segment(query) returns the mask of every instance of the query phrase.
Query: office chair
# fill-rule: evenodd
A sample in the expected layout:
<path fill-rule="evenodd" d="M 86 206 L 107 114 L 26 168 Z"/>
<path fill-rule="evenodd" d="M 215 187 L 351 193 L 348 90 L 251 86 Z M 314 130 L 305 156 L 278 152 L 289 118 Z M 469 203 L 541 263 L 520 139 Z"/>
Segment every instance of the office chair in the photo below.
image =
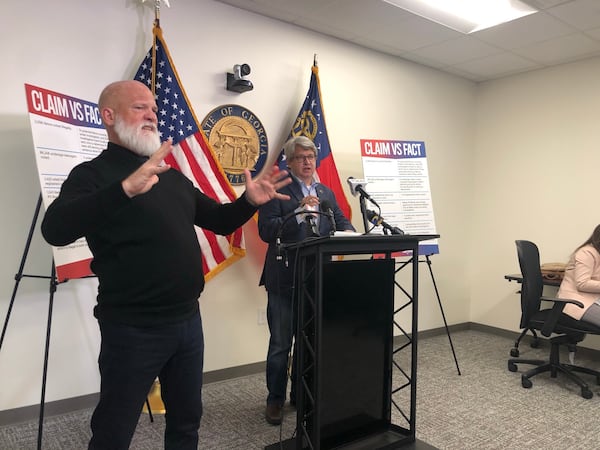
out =
<path fill-rule="evenodd" d="M 510 356 L 514 357 L 518 357 L 520 355 L 519 346 L 521 340 L 525 337 L 528 332 L 531 332 L 532 336 L 532 340 L 529 346 L 533 348 L 538 348 L 540 344 L 538 336 L 536 330 L 532 328 L 528 328 L 526 322 L 524 322 L 524 315 L 522 315 L 520 326 L 522 330 L 521 333 L 516 340 L 513 347 L 510 351 Z"/>
<path fill-rule="evenodd" d="M 508 371 L 517 372 L 517 364 L 528 364 L 536 366 L 521 375 L 521 383 L 524 388 L 530 388 L 532 384 L 531 377 L 543 372 L 550 372 L 551 378 L 556 378 L 559 372 L 565 375 L 581 388 L 581 396 L 586 399 L 592 398 L 593 394 L 589 387 L 575 372 L 582 372 L 596 377 L 596 383 L 600 385 L 600 372 L 587 368 L 560 362 L 560 345 L 566 345 L 569 350 L 572 364 L 572 357 L 576 349 L 576 345 L 583 340 L 588 333 L 595 334 L 600 334 L 600 327 L 581 320 L 577 320 L 563 313 L 564 306 L 569 302 L 583 308 L 583 303 L 576 300 L 542 296 L 543 286 L 538 247 L 531 241 L 517 240 L 516 244 L 519 263 L 523 279 L 521 289 L 521 327 L 526 329 L 537 330 L 545 337 L 550 337 L 549 341 L 551 346 L 549 360 L 533 360 L 514 358 L 508 359 Z M 542 300 L 553 303 L 550 308 L 542 309 L 541 304 Z"/>

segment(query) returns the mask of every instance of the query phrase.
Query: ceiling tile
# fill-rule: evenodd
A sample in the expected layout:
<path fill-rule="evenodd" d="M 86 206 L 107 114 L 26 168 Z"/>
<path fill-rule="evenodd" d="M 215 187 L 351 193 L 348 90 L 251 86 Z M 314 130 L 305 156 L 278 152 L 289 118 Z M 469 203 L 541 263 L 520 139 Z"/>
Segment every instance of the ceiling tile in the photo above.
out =
<path fill-rule="evenodd" d="M 405 21 L 416 17 L 407 11 L 393 6 L 381 0 L 335 0 L 329 2 L 320 8 L 317 15 L 312 11 L 304 10 L 304 17 L 307 18 L 339 27 L 353 27 L 358 34 L 362 34 L 374 32 L 381 28 L 393 27 L 397 27 Z"/>
<path fill-rule="evenodd" d="M 504 50 L 488 44 L 470 36 L 464 36 L 460 38 L 446 41 L 409 52 L 409 54 L 435 61 L 443 66 L 448 65 L 453 65 L 471 60 L 504 52 Z"/>
<path fill-rule="evenodd" d="M 398 53 L 397 56 L 410 61 L 421 64 L 426 66 L 440 69 L 445 68 L 448 64 L 444 62 L 434 59 L 429 58 L 413 52 L 405 52 L 403 53 Z"/>
<path fill-rule="evenodd" d="M 490 44 L 506 49 L 512 49 L 547 40 L 558 36 L 572 34 L 577 30 L 554 17 L 544 12 L 538 12 L 522 18 L 471 34 L 472 35 Z"/>
<path fill-rule="evenodd" d="M 488 76 L 484 76 L 472 73 L 465 71 L 453 66 L 449 66 L 444 68 L 444 72 L 450 73 L 469 80 L 477 82 L 483 82 L 491 78 Z"/>
<path fill-rule="evenodd" d="M 543 42 L 524 47 L 514 50 L 514 52 L 529 59 L 544 65 L 552 65 L 574 60 L 584 57 L 588 57 L 596 54 L 600 54 L 600 42 L 592 39 L 580 33 L 567 36 L 563 36 Z"/>
<path fill-rule="evenodd" d="M 572 26 L 580 30 L 587 30 L 597 27 L 600 20 L 600 0 L 578 0 L 580 1 L 566 3 L 547 10 L 548 14 L 552 15 Z"/>
<path fill-rule="evenodd" d="M 507 52 L 478 59 L 461 64 L 457 64 L 451 67 L 476 75 L 478 75 L 486 79 L 494 78 L 510 74 L 542 67 L 542 66 L 517 55 Z"/>
<path fill-rule="evenodd" d="M 442 27 L 432 22 L 417 16 L 411 18 L 403 21 L 397 26 L 380 29 L 364 36 L 375 42 L 385 43 L 401 50 L 412 50 L 443 42 L 449 39 L 455 39 L 464 35 L 446 27 Z"/>
<path fill-rule="evenodd" d="M 590 30 L 586 30 L 584 34 L 592 38 L 592 39 L 600 41 L 600 26 L 599 28 L 595 28 Z"/>
<path fill-rule="evenodd" d="M 600 40 L 600 0 L 524 0 L 541 11 L 489 29 L 465 35 L 379 0 L 215 0 L 268 17 L 351 42 L 361 46 L 438 69 L 476 81 L 491 79 L 600 54 L 598 47 Z"/>
<path fill-rule="evenodd" d="M 537 9 L 542 10 L 565 3 L 571 2 L 574 0 L 520 0 L 525 3 L 530 5 Z"/>

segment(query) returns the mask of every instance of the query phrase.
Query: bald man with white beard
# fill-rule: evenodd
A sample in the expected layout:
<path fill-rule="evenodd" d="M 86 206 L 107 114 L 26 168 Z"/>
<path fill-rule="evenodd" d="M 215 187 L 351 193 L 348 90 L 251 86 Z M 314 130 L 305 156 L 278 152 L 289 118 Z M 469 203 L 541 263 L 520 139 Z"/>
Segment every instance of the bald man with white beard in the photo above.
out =
<path fill-rule="evenodd" d="M 108 136 L 108 146 L 99 156 L 75 167 L 62 185 L 60 194 L 47 209 L 42 225 L 42 235 L 51 245 L 64 246 L 84 236 L 94 257 L 91 266 L 99 281 L 97 300 L 94 312 L 99 324 L 101 336 L 99 363 L 101 379 L 100 398 L 91 420 L 92 435 L 88 449 L 128 449 L 143 406 L 154 380 L 158 377 L 166 410 L 165 450 L 196 450 L 202 410 L 201 397 L 204 343 L 198 299 L 204 287 L 202 257 L 194 226 L 198 226 L 223 235 L 229 235 L 252 217 L 259 206 L 273 199 L 288 198 L 276 191 L 290 182 L 286 172 L 272 167 L 254 181 L 246 169 L 245 193 L 232 203 L 221 204 L 201 192 L 181 173 L 162 161 L 173 150 L 170 142 L 160 142 L 157 127 L 157 106 L 152 92 L 141 82 L 129 80 L 112 83 L 101 92 L 98 105 Z"/>

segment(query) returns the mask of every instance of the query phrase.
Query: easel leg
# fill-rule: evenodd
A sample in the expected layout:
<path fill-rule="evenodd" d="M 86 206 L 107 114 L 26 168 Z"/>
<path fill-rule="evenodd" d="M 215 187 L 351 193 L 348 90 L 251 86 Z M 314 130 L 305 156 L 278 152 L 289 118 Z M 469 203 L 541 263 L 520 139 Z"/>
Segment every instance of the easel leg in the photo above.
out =
<path fill-rule="evenodd" d="M 42 196 L 40 192 L 37 202 L 25 246 L 22 256 L 17 274 L 15 276 L 15 284 L 12 294 L 0 339 L 0 350 L 2 346 L 20 282 L 23 276 L 29 276 L 37 278 L 49 278 L 46 276 L 40 276 L 24 275 L 23 273 L 33 235 L 39 214 L 42 202 Z M 42 433 L 44 412 L 45 396 L 50 335 L 52 314 L 54 293 L 57 285 L 55 265 L 53 259 L 50 280 L 50 284 L 49 307 L 46 340 L 43 369 L 41 397 L 37 448 L 41 450 L 42 442 Z"/>
<path fill-rule="evenodd" d="M 23 272 L 29 250 L 40 209 L 42 201 L 42 197 L 40 193 L 36 206 L 34 214 L 28 235 L 18 271 L 15 277 L 15 285 L 12 294 L 7 313 L 0 338 L 0 348 L 1 350 L 14 303 L 19 285 L 20 281 L 23 276 Z"/>
<path fill-rule="evenodd" d="M 150 403 L 149 400 L 148 396 L 146 399 L 146 406 L 148 411 L 149 417 L 149 419 L 151 423 L 154 422 L 153 416 Z"/>
<path fill-rule="evenodd" d="M 431 277 L 434 288 L 439 306 L 444 323 L 445 328 L 449 341 L 455 362 L 456 367 L 457 369 L 458 375 L 462 375 L 461 374 L 454 347 L 450 334 L 445 315 L 442 305 L 439 293 L 437 286 L 432 269 L 431 265 L 431 261 L 429 255 L 426 255 L 426 260 Z"/>
<path fill-rule="evenodd" d="M 42 382 L 38 431 L 37 449 L 41 450 L 42 446 L 43 428 L 44 417 L 45 397 L 46 386 L 49 349 L 50 341 L 53 304 L 54 294 L 56 290 L 57 283 L 56 278 L 56 269 L 53 259 L 52 264 L 50 284 L 49 295 L 49 305 L 47 327 L 45 348 L 43 369 Z"/>

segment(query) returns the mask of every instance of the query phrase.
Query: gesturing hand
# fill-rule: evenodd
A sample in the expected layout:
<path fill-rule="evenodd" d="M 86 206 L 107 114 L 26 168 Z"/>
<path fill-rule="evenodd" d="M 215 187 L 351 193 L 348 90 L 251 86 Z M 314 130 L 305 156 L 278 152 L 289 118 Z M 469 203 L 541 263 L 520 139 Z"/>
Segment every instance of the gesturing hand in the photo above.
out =
<path fill-rule="evenodd" d="M 292 182 L 291 178 L 287 177 L 287 171 L 281 171 L 277 166 L 273 165 L 265 170 L 253 180 L 248 169 L 244 169 L 245 178 L 246 198 L 253 206 L 259 206 L 275 198 L 285 200 L 289 200 L 289 196 L 277 192 L 277 190 Z"/>
<path fill-rule="evenodd" d="M 122 181 L 122 187 L 127 196 L 131 198 L 149 191 L 159 180 L 158 175 L 169 170 L 171 166 L 163 162 L 164 159 L 173 149 L 171 141 L 165 141 L 157 151 L 143 164 L 134 172 Z"/>
<path fill-rule="evenodd" d="M 319 205 L 320 201 L 318 197 L 316 196 L 310 195 L 305 196 L 300 202 L 300 207 L 316 208 Z"/>

